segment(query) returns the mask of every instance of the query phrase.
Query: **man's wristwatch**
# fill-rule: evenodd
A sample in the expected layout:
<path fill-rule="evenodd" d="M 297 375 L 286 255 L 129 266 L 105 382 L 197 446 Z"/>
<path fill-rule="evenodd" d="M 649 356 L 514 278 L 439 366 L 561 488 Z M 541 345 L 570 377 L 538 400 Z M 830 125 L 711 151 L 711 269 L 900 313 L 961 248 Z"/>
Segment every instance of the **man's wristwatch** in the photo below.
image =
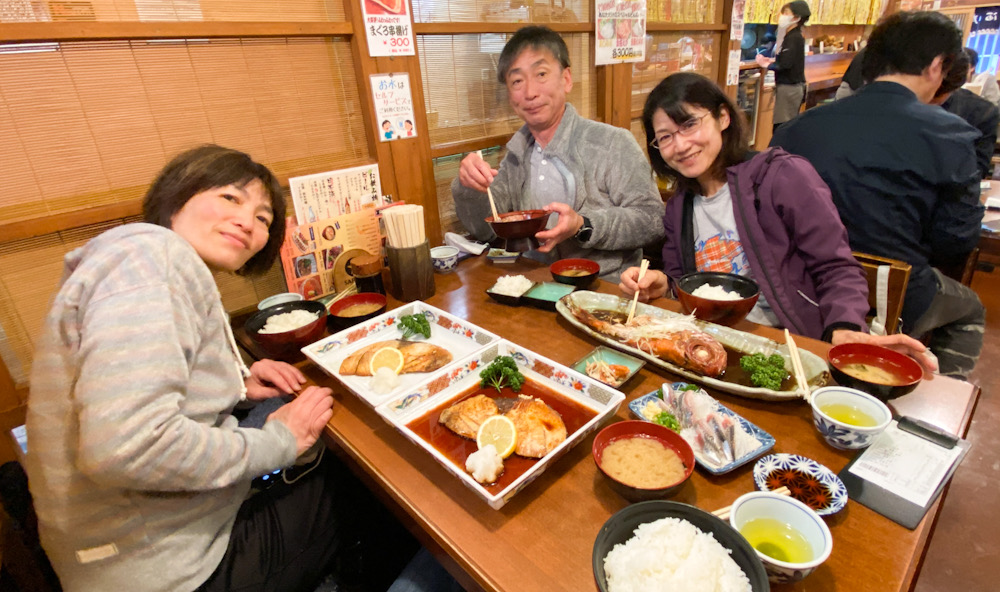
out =
<path fill-rule="evenodd" d="M 586 243 L 591 239 L 594 229 L 590 219 L 583 215 L 583 224 L 577 232 L 574 238 L 581 243 Z"/>

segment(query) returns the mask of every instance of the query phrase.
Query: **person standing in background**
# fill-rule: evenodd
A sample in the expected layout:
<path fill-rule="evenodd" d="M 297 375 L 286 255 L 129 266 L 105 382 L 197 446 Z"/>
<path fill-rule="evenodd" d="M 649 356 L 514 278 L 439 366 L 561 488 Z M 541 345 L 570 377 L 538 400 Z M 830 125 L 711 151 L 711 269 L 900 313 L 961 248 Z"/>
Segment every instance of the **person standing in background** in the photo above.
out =
<path fill-rule="evenodd" d="M 773 52 L 773 59 L 758 54 L 756 61 L 761 67 L 774 69 L 775 73 L 775 102 L 773 119 L 774 129 L 797 116 L 805 98 L 806 82 L 804 70 L 805 58 L 805 47 L 802 30 L 811 16 L 810 8 L 804 0 L 795 0 L 782 7 L 779 19 L 777 40 Z"/>
<path fill-rule="evenodd" d="M 963 50 L 969 60 L 968 77 L 969 82 L 974 86 L 981 86 L 982 90 L 979 96 L 995 105 L 1000 108 L 1000 87 L 995 76 L 992 72 L 985 71 L 977 75 L 975 71 L 978 64 L 978 53 L 971 48 L 966 47 Z"/>

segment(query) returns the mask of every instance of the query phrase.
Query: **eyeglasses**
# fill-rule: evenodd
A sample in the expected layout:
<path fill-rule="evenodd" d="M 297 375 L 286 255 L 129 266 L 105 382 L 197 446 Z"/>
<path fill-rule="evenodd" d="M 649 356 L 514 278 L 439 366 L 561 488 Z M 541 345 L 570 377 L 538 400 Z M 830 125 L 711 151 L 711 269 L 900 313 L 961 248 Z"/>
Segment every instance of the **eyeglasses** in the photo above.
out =
<path fill-rule="evenodd" d="M 702 122 L 712 112 L 707 112 L 702 115 L 694 117 L 681 124 L 676 132 L 672 133 L 666 133 L 661 135 L 650 142 L 650 146 L 662 150 L 668 148 L 673 141 L 676 135 L 687 137 L 693 134 L 699 129 Z"/>

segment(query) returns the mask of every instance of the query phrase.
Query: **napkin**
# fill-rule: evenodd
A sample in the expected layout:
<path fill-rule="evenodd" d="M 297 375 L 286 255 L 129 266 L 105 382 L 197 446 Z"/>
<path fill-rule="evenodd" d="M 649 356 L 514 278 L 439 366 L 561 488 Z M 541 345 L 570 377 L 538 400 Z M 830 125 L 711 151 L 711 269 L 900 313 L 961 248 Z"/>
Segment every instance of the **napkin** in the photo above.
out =
<path fill-rule="evenodd" d="M 488 246 L 488 245 L 469 240 L 458 234 L 451 232 L 446 232 L 444 239 L 445 244 L 456 247 L 463 252 L 475 255 L 480 255 Z"/>

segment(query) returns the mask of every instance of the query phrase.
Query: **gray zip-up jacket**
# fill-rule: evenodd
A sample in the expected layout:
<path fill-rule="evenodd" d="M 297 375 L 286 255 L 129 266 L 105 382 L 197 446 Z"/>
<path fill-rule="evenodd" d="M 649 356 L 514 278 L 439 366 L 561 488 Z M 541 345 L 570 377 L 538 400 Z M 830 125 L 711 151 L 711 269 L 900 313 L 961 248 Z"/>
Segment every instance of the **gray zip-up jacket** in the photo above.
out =
<path fill-rule="evenodd" d="M 557 258 L 579 257 L 592 259 L 601 265 L 601 278 L 616 283 L 622 271 L 641 262 L 641 247 L 662 238 L 664 206 L 654 182 L 649 164 L 629 131 L 580 117 L 572 105 L 568 104 L 552 141 L 544 148 L 543 155 L 554 158 L 568 170 L 562 172 L 570 181 L 570 194 L 575 200 L 574 210 L 591 220 L 594 230 L 590 240 L 583 244 L 572 238 L 559 243 L 554 251 Z M 527 126 L 523 126 L 507 143 L 507 153 L 490 187 L 500 213 L 529 209 L 527 195 L 530 176 L 530 155 L 534 140 Z M 452 192 L 458 217 L 469 232 L 479 240 L 490 240 L 496 236 L 484 219 L 492 215 L 486 194 L 464 187 L 456 177 L 452 184 Z"/>

